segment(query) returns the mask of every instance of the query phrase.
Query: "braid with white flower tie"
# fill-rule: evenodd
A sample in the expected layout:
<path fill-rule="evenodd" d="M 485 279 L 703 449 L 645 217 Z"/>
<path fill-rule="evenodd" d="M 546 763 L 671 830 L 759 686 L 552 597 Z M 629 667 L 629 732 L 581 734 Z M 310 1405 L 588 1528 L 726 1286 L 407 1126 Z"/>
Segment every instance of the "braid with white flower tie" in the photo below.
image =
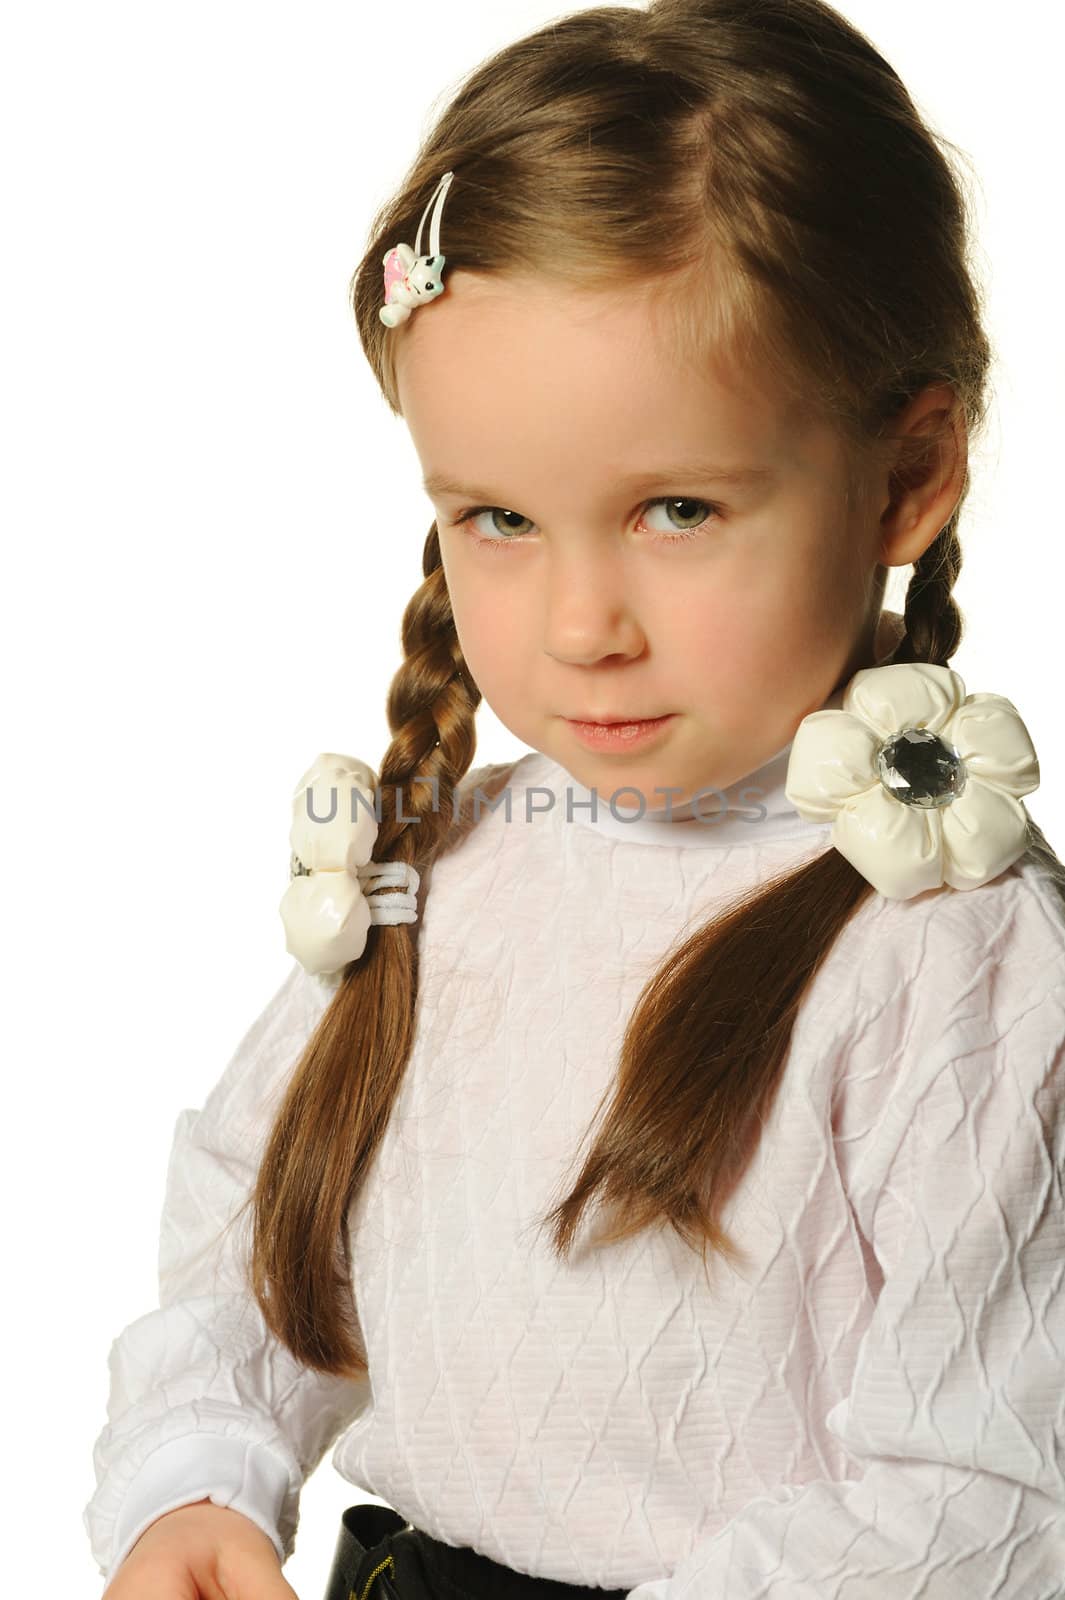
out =
<path fill-rule="evenodd" d="M 883 896 L 902 900 L 946 884 L 961 891 L 980 887 L 1004 871 L 1028 849 L 1034 827 L 1021 798 L 1039 786 L 1039 762 L 1028 731 L 1013 703 L 996 693 L 968 694 L 961 676 L 945 664 L 960 644 L 962 620 L 951 593 L 962 560 L 953 518 L 915 564 L 904 608 L 906 631 L 887 664 L 859 671 L 850 679 L 840 709 L 821 709 L 803 718 L 794 736 L 785 786 L 788 799 L 807 820 L 833 821 L 831 843 Z"/>

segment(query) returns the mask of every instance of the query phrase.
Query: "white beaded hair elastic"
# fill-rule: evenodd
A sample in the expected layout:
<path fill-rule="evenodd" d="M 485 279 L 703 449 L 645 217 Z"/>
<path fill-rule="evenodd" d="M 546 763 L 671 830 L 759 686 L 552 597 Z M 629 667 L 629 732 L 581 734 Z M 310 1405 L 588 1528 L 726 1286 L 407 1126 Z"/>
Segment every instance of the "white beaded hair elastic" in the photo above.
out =
<path fill-rule="evenodd" d="M 414 247 L 402 242 L 388 251 L 383 258 L 385 303 L 379 309 L 380 320 L 388 327 L 394 327 L 406 321 L 413 310 L 443 293 L 442 274 L 446 258 L 440 253 L 440 221 L 443 204 L 455 173 L 449 171 L 444 174 L 426 206 L 419 224 Z M 429 254 L 421 254 L 422 233 L 431 206 L 433 211 L 430 227 Z"/>
<path fill-rule="evenodd" d="M 1021 798 L 1040 786 L 1039 762 L 1028 730 L 1011 701 L 995 693 L 968 694 L 960 674 L 939 664 L 893 663 L 858 671 L 848 683 L 840 709 L 824 708 L 801 720 L 792 743 L 785 783 L 786 797 L 807 820 L 832 823 L 831 844 L 885 897 L 902 900 L 946 884 L 961 891 L 978 888 L 1003 872 L 1024 853 L 1028 842 L 1028 814 Z"/>
<path fill-rule="evenodd" d="M 310 974 L 335 974 L 363 954 L 370 925 L 416 922 L 419 875 L 413 865 L 403 862 L 376 863 L 370 860 L 378 830 L 374 800 L 379 781 L 373 769 L 356 757 L 322 752 L 300 780 L 292 799 L 290 880 L 279 907 L 286 934 L 286 948 Z M 398 888 L 403 892 L 380 894 L 372 891 Z"/>

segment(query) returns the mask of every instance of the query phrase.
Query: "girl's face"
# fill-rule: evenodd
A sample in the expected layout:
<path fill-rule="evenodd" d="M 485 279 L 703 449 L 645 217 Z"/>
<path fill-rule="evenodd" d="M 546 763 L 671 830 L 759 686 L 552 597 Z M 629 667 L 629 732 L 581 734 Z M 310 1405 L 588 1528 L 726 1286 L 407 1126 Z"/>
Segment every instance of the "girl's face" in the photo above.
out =
<path fill-rule="evenodd" d="M 846 458 L 833 430 L 774 400 L 770 386 L 677 368 L 653 337 L 643 290 L 567 299 L 542 287 L 455 271 L 442 297 L 402 326 L 395 353 L 400 406 L 428 483 L 459 640 L 469 671 L 494 712 L 521 742 L 549 756 L 604 799 L 624 786 L 618 804 L 658 811 L 681 806 L 700 789 L 728 787 L 768 760 L 791 739 L 800 721 L 861 666 L 871 664 L 884 577 L 878 519 L 863 489 L 848 504 Z M 608 753 L 586 749 L 566 719 L 645 718 L 673 713 L 666 734 L 645 751 Z"/>

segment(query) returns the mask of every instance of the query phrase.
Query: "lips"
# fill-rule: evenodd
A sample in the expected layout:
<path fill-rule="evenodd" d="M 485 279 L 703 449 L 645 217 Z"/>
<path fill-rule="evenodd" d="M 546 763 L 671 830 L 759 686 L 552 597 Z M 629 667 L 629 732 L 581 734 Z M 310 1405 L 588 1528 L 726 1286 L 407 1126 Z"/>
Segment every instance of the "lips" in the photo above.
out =
<path fill-rule="evenodd" d="M 676 718 L 676 714 L 668 714 L 658 717 L 627 720 L 620 722 L 594 722 L 581 719 L 568 719 L 571 735 L 590 751 L 605 754 L 623 755 L 645 749 L 666 737 Z"/>
<path fill-rule="evenodd" d="M 578 713 L 567 716 L 567 720 L 575 721 L 604 726 L 619 725 L 658 720 L 667 714 L 589 714 Z"/>

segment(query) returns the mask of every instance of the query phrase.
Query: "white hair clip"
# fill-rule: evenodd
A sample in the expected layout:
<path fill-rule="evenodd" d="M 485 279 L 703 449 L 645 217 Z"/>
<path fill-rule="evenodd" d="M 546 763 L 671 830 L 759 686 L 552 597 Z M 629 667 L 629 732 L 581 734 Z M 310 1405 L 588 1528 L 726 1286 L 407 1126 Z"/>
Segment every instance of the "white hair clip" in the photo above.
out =
<path fill-rule="evenodd" d="M 426 206 L 419 224 L 414 248 L 402 242 L 389 250 L 383 258 L 385 303 L 379 310 L 380 319 L 388 327 L 394 327 L 408 320 L 412 310 L 443 293 L 442 273 L 446 258 L 440 252 L 440 219 L 444 201 L 454 175 L 450 170 L 442 178 Z M 435 199 L 435 205 L 430 226 L 430 254 L 421 255 L 422 234 L 426 218 Z"/>

